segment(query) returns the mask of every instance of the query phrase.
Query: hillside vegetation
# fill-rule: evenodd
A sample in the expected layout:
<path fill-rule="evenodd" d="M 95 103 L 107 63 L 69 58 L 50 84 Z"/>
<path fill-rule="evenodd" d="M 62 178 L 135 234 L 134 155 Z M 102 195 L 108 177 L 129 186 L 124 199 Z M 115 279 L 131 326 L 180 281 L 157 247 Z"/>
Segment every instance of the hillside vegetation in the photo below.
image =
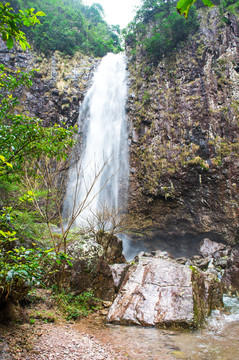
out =
<path fill-rule="evenodd" d="M 172 56 L 180 45 L 199 30 L 200 21 L 197 9 L 204 6 L 201 1 L 197 1 L 194 6 L 190 7 L 189 15 L 187 19 L 176 11 L 177 0 L 170 0 L 166 1 L 160 0 L 143 0 L 141 6 L 138 10 L 135 17 L 124 32 L 125 37 L 126 47 L 131 49 L 131 54 L 141 53 L 145 59 L 156 64 L 164 57 Z M 225 0 L 221 2 L 217 0 L 212 2 L 216 5 L 220 3 L 220 12 L 223 21 L 227 21 L 223 14 L 228 10 L 234 13 L 238 11 L 239 4 L 238 1 L 232 0 Z"/>
<path fill-rule="evenodd" d="M 121 50 L 119 37 L 120 31 L 119 26 L 109 26 L 104 20 L 104 12 L 101 4 L 94 4 L 91 6 L 83 5 L 81 1 L 69 0 L 54 0 L 50 1 L 44 0 L 12 0 L 11 5 L 15 11 L 21 9 L 34 8 L 36 12 L 42 11 L 47 15 L 41 18 L 41 24 L 35 27 L 23 28 L 23 30 L 26 34 L 28 39 L 34 46 L 37 51 L 47 54 L 53 51 L 58 50 L 70 55 L 74 54 L 77 50 L 87 54 L 91 54 L 98 57 L 102 57 L 108 52 L 117 52 Z"/>

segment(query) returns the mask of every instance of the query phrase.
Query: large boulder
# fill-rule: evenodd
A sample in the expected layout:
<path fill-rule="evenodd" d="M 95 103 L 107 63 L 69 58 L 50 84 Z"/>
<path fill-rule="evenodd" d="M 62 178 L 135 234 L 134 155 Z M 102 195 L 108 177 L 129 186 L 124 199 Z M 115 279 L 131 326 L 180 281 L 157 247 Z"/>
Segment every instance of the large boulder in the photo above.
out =
<path fill-rule="evenodd" d="M 88 239 L 80 237 L 80 238 L 71 244 L 68 249 L 68 255 L 72 257 L 73 266 L 69 268 L 70 279 L 69 280 L 71 289 L 76 292 L 82 293 L 81 292 L 93 289 L 95 295 L 103 300 L 112 300 L 115 293 L 114 283 L 111 270 L 107 262 L 104 257 L 104 248 L 92 239 L 88 238 Z"/>
<path fill-rule="evenodd" d="M 118 294 L 109 311 L 107 321 L 122 324 L 134 324 L 146 326 L 171 326 L 198 327 L 203 321 L 205 316 L 209 315 L 212 309 L 222 306 L 222 292 L 221 287 L 215 275 L 202 273 L 199 269 L 178 263 L 165 254 L 165 252 L 155 251 L 154 256 L 147 254 L 140 254 L 138 257 L 138 263 L 134 264 L 128 271 Z"/>
<path fill-rule="evenodd" d="M 111 270 L 114 283 L 114 284 L 116 291 L 118 291 L 123 281 L 128 269 L 130 266 L 129 264 L 125 263 L 126 264 L 122 263 L 119 264 L 115 263 L 117 264 L 109 265 Z"/>
<path fill-rule="evenodd" d="M 116 236 L 110 233 L 108 233 L 104 231 L 98 231 L 96 238 L 96 242 L 103 246 L 104 251 L 104 255 L 106 259 L 109 264 L 119 263 L 123 263 L 126 262 L 124 255 L 122 254 L 123 248 L 122 240 L 120 239 Z"/>

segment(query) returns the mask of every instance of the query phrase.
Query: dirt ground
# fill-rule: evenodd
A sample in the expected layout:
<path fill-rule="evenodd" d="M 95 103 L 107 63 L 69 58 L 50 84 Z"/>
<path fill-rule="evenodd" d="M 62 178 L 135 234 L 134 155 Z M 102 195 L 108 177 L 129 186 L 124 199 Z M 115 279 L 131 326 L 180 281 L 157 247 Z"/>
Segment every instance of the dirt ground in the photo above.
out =
<path fill-rule="evenodd" d="M 73 325 L 60 325 L 46 323 L 48 324 L 44 324 L 28 325 L 30 324 L 16 325 L 0 326 L 0 360 L 64 360 L 101 360 L 105 359 L 110 360 L 121 359 L 123 360 L 127 358 L 121 354 L 111 350 L 109 345 L 102 344 L 92 336 L 84 333 L 80 333 L 71 328 Z"/>
<path fill-rule="evenodd" d="M 93 336 L 84 332 L 77 331 L 74 327 L 74 321 L 67 322 L 50 296 L 51 294 L 43 290 L 38 295 L 38 301 L 25 307 L 12 321 L 4 324 L 0 324 L 0 360 L 117 360 L 124 360 L 129 358 L 116 350 L 111 348 L 109 344 L 102 343 Z"/>

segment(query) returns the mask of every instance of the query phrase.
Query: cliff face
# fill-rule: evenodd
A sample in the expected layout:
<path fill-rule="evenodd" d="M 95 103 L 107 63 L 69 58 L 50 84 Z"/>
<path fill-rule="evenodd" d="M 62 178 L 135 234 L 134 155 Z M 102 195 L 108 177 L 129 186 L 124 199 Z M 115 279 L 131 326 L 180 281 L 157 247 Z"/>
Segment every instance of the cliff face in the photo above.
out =
<path fill-rule="evenodd" d="M 131 165 L 129 210 L 134 214 L 150 218 L 161 233 L 172 236 L 188 233 L 196 234 L 212 232 L 215 238 L 234 243 L 238 240 L 238 199 L 237 180 L 239 165 L 238 161 L 239 147 L 238 139 L 239 95 L 238 18 L 228 13 L 223 22 L 216 7 L 211 10 L 203 9 L 200 14 L 200 30 L 169 57 L 164 59 L 155 67 L 144 59 L 140 44 L 135 56 L 131 56 L 128 48 L 129 96 L 127 109 L 131 128 Z"/>
<path fill-rule="evenodd" d="M 8 51 L 4 42 L 0 40 L 0 63 L 2 63 L 11 69 L 19 68 L 25 70 L 38 69 L 33 80 L 33 84 L 29 89 L 25 87 L 18 90 L 16 94 L 19 99 L 19 110 L 26 112 L 31 116 L 35 116 L 43 119 L 45 125 L 58 123 L 70 125 L 74 125 L 77 121 L 79 113 L 79 106 L 83 99 L 94 69 L 99 60 L 95 58 L 76 53 L 73 57 L 66 56 L 56 51 L 49 59 L 43 56 L 39 56 L 32 51 L 28 51 L 24 52 L 20 49 L 15 49 Z"/>

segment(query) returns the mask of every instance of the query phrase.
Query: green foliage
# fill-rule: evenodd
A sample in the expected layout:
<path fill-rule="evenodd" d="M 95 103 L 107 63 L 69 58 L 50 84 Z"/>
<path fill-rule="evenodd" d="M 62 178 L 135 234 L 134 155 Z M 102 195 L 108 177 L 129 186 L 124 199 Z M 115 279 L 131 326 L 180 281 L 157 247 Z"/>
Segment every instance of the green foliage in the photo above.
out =
<path fill-rule="evenodd" d="M 3 174 L 5 170 L 5 167 L 12 168 L 12 164 L 7 162 L 4 156 L 0 155 L 0 177 L 2 173 Z"/>
<path fill-rule="evenodd" d="M 15 10 L 22 8 L 30 7 L 43 10 L 46 15 L 38 26 L 34 28 L 28 28 L 24 29 L 30 41 L 34 44 L 34 48 L 40 52 L 47 54 L 53 51 L 58 50 L 67 54 L 72 55 L 77 50 L 97 56 L 102 56 L 109 52 L 117 52 L 121 50 L 119 36 L 118 27 L 110 26 L 104 21 L 104 16 L 103 9 L 100 4 L 94 4 L 91 6 L 84 5 L 79 1 L 70 0 L 66 1 L 62 0 L 56 0 L 52 1 L 44 0 L 12 0 L 11 3 Z"/>
<path fill-rule="evenodd" d="M 143 50 L 146 57 L 155 63 L 161 60 L 163 56 L 166 56 L 174 51 L 180 42 L 186 40 L 190 34 L 192 34 L 197 30 L 199 26 L 197 13 L 194 7 L 191 8 L 191 17 L 187 20 L 178 14 L 175 8 L 175 1 L 169 1 L 165 2 L 161 0 L 144 0 L 142 7 L 137 13 L 133 23 L 129 25 L 126 36 L 126 44 L 132 48 L 136 47 L 140 42 L 144 45 Z"/>
<path fill-rule="evenodd" d="M 65 314 L 67 320 L 76 320 L 81 317 L 88 316 L 95 308 L 99 299 L 95 298 L 93 293 L 92 291 L 84 292 L 80 294 L 76 295 L 74 293 L 63 291 L 59 292 L 55 292 L 55 293 L 54 297 L 58 304 L 58 305 L 62 310 Z"/>
<path fill-rule="evenodd" d="M 14 301 L 24 296 L 32 286 L 40 282 L 42 277 L 46 278 L 46 271 L 49 271 L 59 279 L 66 264 L 71 265 L 70 260 L 66 254 L 55 247 L 47 251 L 42 247 L 34 245 L 32 240 L 41 238 L 35 230 L 34 220 L 35 212 L 31 211 L 33 202 L 36 197 L 32 190 L 23 190 L 23 184 L 17 184 L 22 178 L 23 170 L 27 164 L 33 163 L 37 159 L 43 158 L 48 162 L 54 158 L 55 163 L 66 159 L 70 148 L 74 144 L 73 135 L 76 129 L 71 127 L 64 128 L 57 124 L 50 127 L 45 127 L 40 119 L 30 117 L 17 111 L 18 100 L 14 95 L 14 91 L 20 87 L 31 85 L 31 79 L 34 72 L 26 73 L 19 70 L 13 71 L 1 65 L 0 70 L 0 183 L 1 192 L 0 215 L 0 303 L 4 303 L 10 299 Z M 12 14 L 12 10 L 7 3 L 3 10 L 9 12 L 9 18 L 5 18 L 0 14 L 0 20 L 2 24 L 1 33 L 7 32 L 24 47 L 22 42 L 26 37 L 19 29 L 23 24 L 27 26 L 37 22 L 37 16 L 41 16 L 44 12 L 38 12 L 35 16 L 33 7 L 27 12 L 18 10 L 21 15 L 19 19 Z M 35 167 L 30 175 L 37 172 Z M 9 21 L 14 31 L 9 28 Z"/>
<path fill-rule="evenodd" d="M 223 22 L 227 23 L 230 22 L 224 15 L 227 11 L 229 11 L 234 14 L 238 16 L 239 12 L 239 4 L 238 0 L 224 0 L 220 2 L 220 10 L 222 17 Z"/>
<path fill-rule="evenodd" d="M 188 17 L 188 13 L 190 8 L 195 2 L 197 0 L 179 0 L 177 4 L 177 10 L 182 16 L 182 13 L 185 17 L 186 18 Z M 202 0 L 205 6 L 212 7 L 215 5 L 209 0 Z"/>
<path fill-rule="evenodd" d="M 30 27 L 36 24 L 40 24 L 38 17 L 45 16 L 44 12 L 38 11 L 35 15 L 34 8 L 23 10 L 19 10 L 16 14 L 13 10 L 9 3 L 0 2 L 0 33 L 2 34 L 2 38 L 7 44 L 8 49 L 12 49 L 15 40 L 19 43 L 23 50 L 30 46 L 27 41 L 24 33 L 20 30 L 22 26 Z"/>
<path fill-rule="evenodd" d="M 209 164 L 199 156 L 197 156 L 187 161 L 187 165 L 198 165 L 200 166 L 202 170 L 209 170 Z"/>
<path fill-rule="evenodd" d="M 0 304 L 5 302 L 10 299 L 14 301 L 18 300 L 26 294 L 33 285 L 39 285 L 42 279 L 45 275 L 46 263 L 51 257 L 50 252 L 39 248 L 27 248 L 17 245 L 16 238 L 15 239 L 16 231 L 6 231 L 0 230 Z"/>
<path fill-rule="evenodd" d="M 56 322 L 57 318 L 55 314 L 49 311 L 37 311 L 33 314 L 31 314 L 30 324 L 34 324 L 35 323 L 35 319 L 39 319 L 45 322 L 46 323 L 52 323 Z"/>

